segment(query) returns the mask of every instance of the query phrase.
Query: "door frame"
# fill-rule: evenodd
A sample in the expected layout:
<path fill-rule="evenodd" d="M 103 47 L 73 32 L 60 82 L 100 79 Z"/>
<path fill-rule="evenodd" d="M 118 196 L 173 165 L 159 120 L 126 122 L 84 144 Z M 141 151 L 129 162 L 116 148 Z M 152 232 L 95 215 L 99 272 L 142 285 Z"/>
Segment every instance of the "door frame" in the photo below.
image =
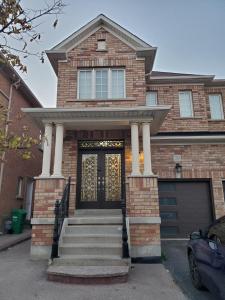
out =
<path fill-rule="evenodd" d="M 125 147 L 121 148 L 115 148 L 111 147 L 105 148 L 99 148 L 95 147 L 91 148 L 84 148 L 80 149 L 78 146 L 77 165 L 76 196 L 75 195 L 76 206 L 75 204 L 76 209 L 111 209 L 120 208 L 121 206 L 121 201 L 115 201 L 107 202 L 103 200 L 98 200 L 94 202 L 82 202 L 80 201 L 81 189 L 81 169 L 82 165 L 81 162 L 82 154 L 85 153 L 96 153 L 100 152 L 105 153 L 120 153 L 121 155 L 121 199 L 125 199 L 125 194 L 126 196 L 125 189 Z M 79 142 L 78 140 L 78 144 L 79 146 Z M 113 140 L 116 141 L 118 140 Z"/>

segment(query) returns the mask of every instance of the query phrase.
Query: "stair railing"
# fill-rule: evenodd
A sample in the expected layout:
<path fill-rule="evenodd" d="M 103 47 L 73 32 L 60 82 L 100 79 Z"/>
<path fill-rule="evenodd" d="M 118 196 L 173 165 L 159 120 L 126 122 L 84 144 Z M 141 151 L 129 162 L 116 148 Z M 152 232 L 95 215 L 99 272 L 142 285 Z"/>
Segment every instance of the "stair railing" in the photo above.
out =
<path fill-rule="evenodd" d="M 60 200 L 56 200 L 55 205 L 55 211 L 54 209 L 55 218 L 53 234 L 53 240 L 51 254 L 51 259 L 57 258 L 58 256 L 58 250 L 59 240 L 64 220 L 64 219 L 68 217 L 69 205 L 70 188 L 71 182 L 71 177 L 69 177 L 68 181 L 64 189 L 63 194 L 61 201 Z"/>
<path fill-rule="evenodd" d="M 122 216 L 122 257 L 124 258 L 128 258 L 130 257 L 129 253 L 128 238 L 127 228 L 126 219 L 126 203 L 124 199 L 121 200 Z"/>

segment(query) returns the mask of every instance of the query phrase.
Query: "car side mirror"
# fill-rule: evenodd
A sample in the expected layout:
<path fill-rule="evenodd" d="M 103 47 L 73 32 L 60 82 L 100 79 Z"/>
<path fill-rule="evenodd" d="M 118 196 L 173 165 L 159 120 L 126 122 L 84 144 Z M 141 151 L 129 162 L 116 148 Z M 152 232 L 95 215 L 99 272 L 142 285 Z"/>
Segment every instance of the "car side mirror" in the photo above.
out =
<path fill-rule="evenodd" d="M 193 232 L 190 234 L 190 239 L 193 240 L 201 239 L 202 237 L 202 233 L 200 229 L 199 231 Z"/>

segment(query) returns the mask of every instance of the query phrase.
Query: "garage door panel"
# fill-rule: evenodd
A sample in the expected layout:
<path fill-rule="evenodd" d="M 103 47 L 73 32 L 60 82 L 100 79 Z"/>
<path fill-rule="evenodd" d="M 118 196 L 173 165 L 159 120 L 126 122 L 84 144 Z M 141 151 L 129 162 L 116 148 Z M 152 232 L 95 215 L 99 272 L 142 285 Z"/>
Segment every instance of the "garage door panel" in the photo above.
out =
<path fill-rule="evenodd" d="M 209 182 L 179 181 L 169 181 L 167 182 L 159 181 L 159 196 L 160 212 L 162 221 L 161 228 L 161 236 L 166 237 L 187 238 L 192 231 L 208 226 L 212 221 L 212 214 Z"/>

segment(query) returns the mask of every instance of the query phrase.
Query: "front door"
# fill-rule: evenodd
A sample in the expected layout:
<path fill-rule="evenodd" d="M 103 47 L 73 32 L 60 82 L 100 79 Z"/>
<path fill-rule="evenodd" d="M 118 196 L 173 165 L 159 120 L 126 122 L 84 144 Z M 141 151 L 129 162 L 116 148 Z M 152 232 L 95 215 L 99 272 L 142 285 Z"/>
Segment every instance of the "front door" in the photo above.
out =
<path fill-rule="evenodd" d="M 80 208 L 119 208 L 121 200 L 124 196 L 123 185 L 124 178 L 123 171 L 123 149 L 80 149 L 78 156 L 77 192 L 77 207 Z"/>

